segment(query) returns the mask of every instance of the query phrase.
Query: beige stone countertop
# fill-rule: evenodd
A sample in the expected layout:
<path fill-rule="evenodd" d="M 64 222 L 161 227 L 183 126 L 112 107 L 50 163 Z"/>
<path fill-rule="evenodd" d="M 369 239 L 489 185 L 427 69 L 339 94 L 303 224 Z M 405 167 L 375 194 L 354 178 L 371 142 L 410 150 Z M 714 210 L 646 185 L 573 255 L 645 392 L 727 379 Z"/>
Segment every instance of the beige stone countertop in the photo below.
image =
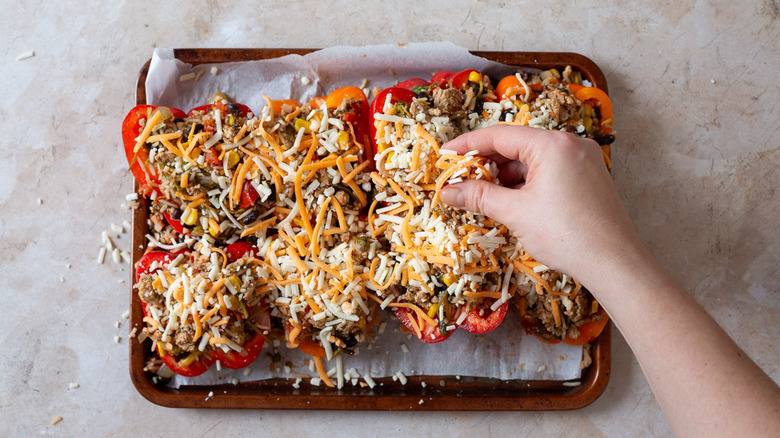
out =
<path fill-rule="evenodd" d="M 0 18 L 0 76 L 2 80 L 0 155 L 0 297 L 3 324 L 0 333 L 0 436 L 113 436 L 354 435 L 383 436 L 413 431 L 420 435 L 459 436 L 668 436 L 671 432 L 625 340 L 614 330 L 611 379 L 605 393 L 589 407 L 570 412 L 327 412 L 191 410 L 162 408 L 147 401 L 133 388 L 128 371 L 128 321 L 121 318 L 129 305 L 129 264 L 96 263 L 102 231 L 131 218 L 120 206 L 132 188 L 120 139 L 120 122 L 134 103 L 134 86 L 140 68 L 156 47 L 312 47 L 434 41 L 449 41 L 472 50 L 576 51 L 596 61 L 608 80 L 619 138 L 613 148 L 614 178 L 641 236 L 658 258 L 775 381 L 780 380 L 780 354 L 776 346 L 780 330 L 780 180 L 779 79 L 780 3 L 773 1 L 729 2 L 644 1 L 614 6 L 594 1 L 560 2 L 440 1 L 354 2 L 332 1 L 267 1 L 251 6 L 197 6 L 188 2 L 44 2 L 24 0 L 3 2 Z M 127 232 L 115 242 L 121 249 L 130 249 Z M 34 57 L 16 59 L 31 50 Z"/>

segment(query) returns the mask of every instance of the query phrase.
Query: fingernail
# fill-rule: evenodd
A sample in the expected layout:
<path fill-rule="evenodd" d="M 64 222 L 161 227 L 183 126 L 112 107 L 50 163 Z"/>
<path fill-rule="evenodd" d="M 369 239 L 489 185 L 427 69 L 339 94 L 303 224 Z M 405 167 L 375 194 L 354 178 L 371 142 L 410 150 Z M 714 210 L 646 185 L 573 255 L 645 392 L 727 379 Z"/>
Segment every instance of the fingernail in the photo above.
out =
<path fill-rule="evenodd" d="M 443 188 L 440 196 L 442 201 L 447 204 L 451 206 L 461 208 L 465 206 L 465 202 L 464 195 L 461 189 L 452 186 L 448 186 Z"/>

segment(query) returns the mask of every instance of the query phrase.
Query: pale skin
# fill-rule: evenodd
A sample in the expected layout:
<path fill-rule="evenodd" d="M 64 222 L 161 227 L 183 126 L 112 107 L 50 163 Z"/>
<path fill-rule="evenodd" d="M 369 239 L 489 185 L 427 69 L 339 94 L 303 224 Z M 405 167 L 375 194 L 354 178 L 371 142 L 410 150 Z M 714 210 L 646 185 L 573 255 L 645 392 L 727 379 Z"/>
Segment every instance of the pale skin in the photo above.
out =
<path fill-rule="evenodd" d="M 612 182 L 597 143 L 570 134 L 515 126 L 499 126 L 465 134 L 446 144 L 444 148 L 462 153 L 474 150 L 498 163 L 500 185 L 484 181 L 471 180 L 448 186 L 442 192 L 442 200 L 451 205 L 487 215 L 505 224 L 537 260 L 578 279 L 601 303 L 634 352 L 657 400 L 677 436 L 780 436 L 780 389 L 729 337 L 695 300 L 666 272 L 641 242 Z"/>

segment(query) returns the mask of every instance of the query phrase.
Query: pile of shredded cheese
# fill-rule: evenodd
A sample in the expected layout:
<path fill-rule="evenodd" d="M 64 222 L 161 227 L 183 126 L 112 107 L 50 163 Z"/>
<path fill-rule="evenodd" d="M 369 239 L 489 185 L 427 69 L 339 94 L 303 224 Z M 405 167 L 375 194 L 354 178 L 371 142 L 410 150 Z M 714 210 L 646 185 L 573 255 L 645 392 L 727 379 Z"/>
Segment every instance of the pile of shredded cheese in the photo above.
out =
<path fill-rule="evenodd" d="M 270 322 L 259 316 L 268 309 L 263 307 L 263 295 L 268 289 L 267 285 L 260 285 L 261 281 L 270 276 L 269 269 L 259 260 L 252 258 L 244 258 L 228 264 L 227 256 L 221 249 L 204 244 L 191 258 L 189 253 L 181 253 L 169 263 L 160 265 L 155 262 L 150 266 L 150 273 L 142 276 L 136 287 L 146 306 L 144 335 L 150 337 L 157 347 L 170 354 L 188 353 L 196 355 L 219 348 L 226 352 L 243 352 L 243 344 L 256 333 L 267 335 L 270 330 Z"/>
<path fill-rule="evenodd" d="M 364 339 L 370 309 L 365 286 L 368 271 L 369 241 L 365 222 L 359 213 L 366 208 L 372 186 L 366 170 L 371 162 L 362 159 L 363 147 L 356 139 L 352 125 L 344 122 L 332 108 L 282 105 L 279 113 L 274 112 L 274 106 L 270 100 L 258 117 L 237 119 L 219 114 L 219 110 L 195 114 L 183 122 L 149 120 L 153 127 L 139 137 L 138 142 L 148 147 L 151 166 L 161 176 L 160 195 L 153 200 L 152 223 L 158 227 L 148 237 L 152 245 L 171 250 L 191 246 L 192 236 L 200 236 L 205 245 L 229 244 L 243 238 L 257 243 L 263 291 L 272 307 L 272 315 L 287 326 L 288 345 L 295 347 L 304 336 L 319 343 L 328 359 L 347 342 Z M 189 236 L 182 236 L 172 231 L 155 212 L 163 213 L 180 210 L 179 219 L 187 226 L 190 217 L 195 217 Z M 241 197 L 247 183 L 260 195 L 253 204 L 243 206 Z M 210 119 L 215 121 L 216 131 L 212 134 L 196 133 L 196 126 L 208 124 Z M 216 165 L 205 158 L 209 154 L 216 156 L 222 164 Z"/>

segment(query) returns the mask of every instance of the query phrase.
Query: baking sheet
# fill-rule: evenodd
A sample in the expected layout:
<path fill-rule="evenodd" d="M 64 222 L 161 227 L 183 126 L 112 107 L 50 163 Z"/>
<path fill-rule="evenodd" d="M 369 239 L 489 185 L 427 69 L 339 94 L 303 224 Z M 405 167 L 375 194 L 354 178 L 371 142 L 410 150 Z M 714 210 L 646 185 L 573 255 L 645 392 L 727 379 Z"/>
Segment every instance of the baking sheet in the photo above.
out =
<path fill-rule="evenodd" d="M 583 370 L 579 380 L 506 380 L 465 377 L 451 374 L 410 376 L 406 385 L 387 377 L 375 379 L 378 386 L 371 388 L 347 385 L 341 390 L 294 384 L 295 379 L 283 378 L 236 382 L 196 385 L 182 385 L 176 388 L 155 383 L 153 376 L 144 370 L 144 365 L 154 354 L 147 343 L 129 342 L 131 381 L 141 395 L 151 402 L 165 407 L 237 409 L 415 410 L 484 410 L 497 411 L 568 410 L 581 408 L 595 401 L 604 391 L 609 380 L 611 365 L 611 328 L 609 323 L 599 337 L 591 343 L 592 364 Z M 474 55 L 497 62 L 524 68 L 542 69 L 562 68 L 569 64 L 597 87 L 608 93 L 608 85 L 602 71 L 595 63 L 583 55 L 567 52 L 513 52 L 477 51 Z M 285 48 L 233 49 L 196 49 L 178 48 L 173 50 L 176 58 L 195 65 L 278 58 L 291 54 L 306 55 L 317 49 Z M 146 244 L 147 210 L 143 208 L 133 210 L 133 260 L 138 261 Z M 140 70 L 136 87 L 136 104 L 147 104 L 145 87 L 151 59 Z M 141 304 L 136 294 L 130 294 L 131 325 L 139 331 L 143 326 Z"/>
<path fill-rule="evenodd" d="M 343 86 L 365 84 L 367 90 L 386 87 L 411 77 L 429 78 L 434 71 L 475 68 L 497 78 L 517 71 L 517 67 L 509 66 L 472 55 L 467 50 L 448 43 L 423 43 L 419 44 L 328 48 L 305 55 L 291 55 L 279 58 L 229 63 L 189 65 L 176 58 L 172 49 L 155 49 L 145 84 L 148 104 L 171 106 L 186 110 L 204 103 L 217 91 L 223 92 L 232 100 L 243 103 L 258 112 L 265 103 L 264 94 L 272 99 L 294 99 L 304 102 Z M 400 371 L 407 375 L 446 375 L 484 377 L 505 380 L 572 380 L 580 377 L 581 347 L 564 344 L 548 345 L 524 334 L 516 314 L 510 312 L 502 325 L 493 332 L 478 337 L 459 329 L 449 340 L 438 344 L 424 344 L 412 336 L 401 333 L 396 318 L 383 314 L 387 329 L 371 342 L 361 345 L 357 355 L 343 357 L 343 372 L 353 368 L 361 376 L 367 374 L 375 378 L 393 375 Z M 271 368 L 261 355 L 249 372 L 213 368 L 205 374 L 194 378 L 175 377 L 170 384 L 174 387 L 262 380 L 277 377 L 293 378 L 301 374 L 316 376 L 309 368 L 309 357 L 296 350 L 290 350 L 282 345 L 278 350 L 288 367 Z M 325 366 L 334 369 L 335 359 Z"/>

